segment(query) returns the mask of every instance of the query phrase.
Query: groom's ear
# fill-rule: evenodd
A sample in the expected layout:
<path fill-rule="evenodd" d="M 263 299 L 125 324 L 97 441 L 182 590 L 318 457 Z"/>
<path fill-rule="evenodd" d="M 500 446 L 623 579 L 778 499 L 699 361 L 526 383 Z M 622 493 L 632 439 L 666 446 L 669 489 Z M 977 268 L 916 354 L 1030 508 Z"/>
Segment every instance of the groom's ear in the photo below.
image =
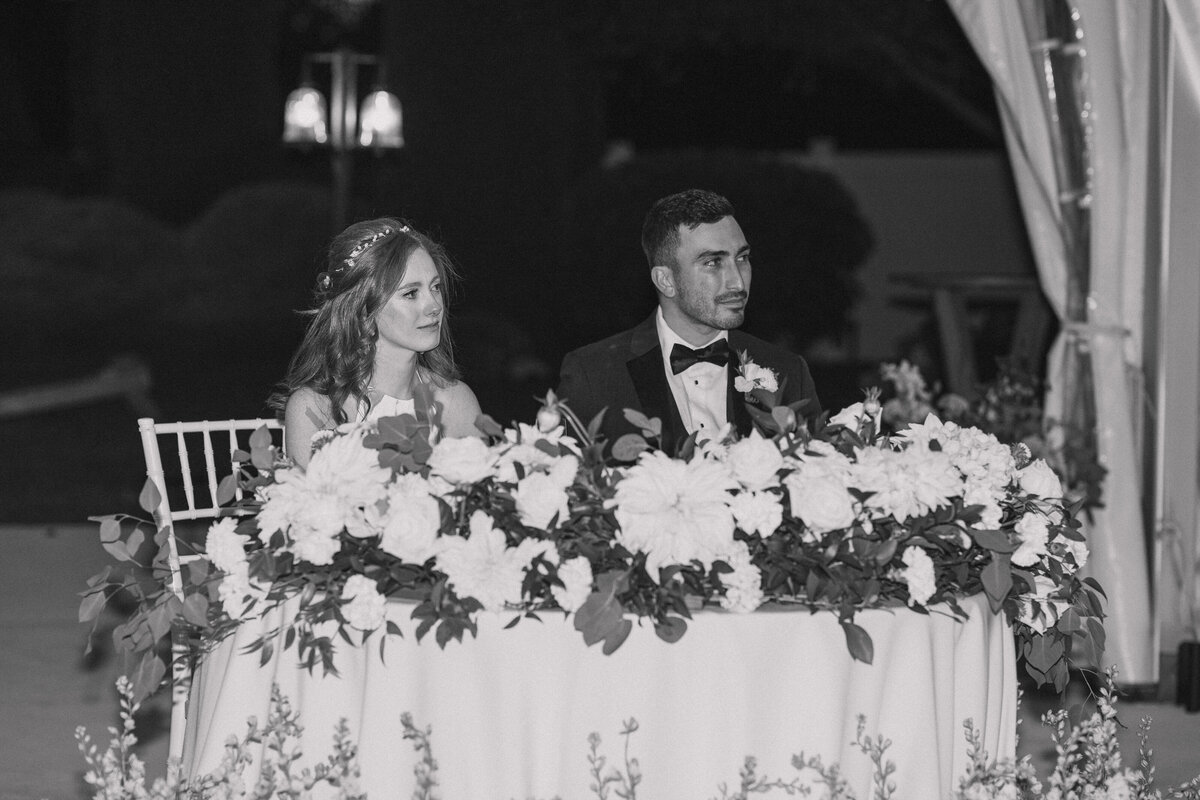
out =
<path fill-rule="evenodd" d="M 666 266 L 658 265 L 651 268 L 651 279 L 658 292 L 667 297 L 674 297 L 676 294 L 676 289 L 673 270 Z"/>

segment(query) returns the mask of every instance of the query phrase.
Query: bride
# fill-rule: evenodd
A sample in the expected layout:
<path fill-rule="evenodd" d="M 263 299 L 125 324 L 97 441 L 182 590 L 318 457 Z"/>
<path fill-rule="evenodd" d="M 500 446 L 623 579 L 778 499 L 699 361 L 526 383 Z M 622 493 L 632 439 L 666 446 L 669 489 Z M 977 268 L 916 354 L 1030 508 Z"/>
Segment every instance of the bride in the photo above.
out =
<path fill-rule="evenodd" d="M 284 414 L 286 451 L 302 468 L 309 463 L 313 435 L 347 422 L 360 422 L 414 411 L 414 397 L 419 383 L 428 386 L 441 407 L 439 434 L 450 437 L 481 435 L 474 423 L 481 410 L 473 391 L 459 379 L 446 314 L 451 282 L 458 277 L 443 248 L 407 224 L 392 217 L 355 223 L 333 239 L 329 250 L 327 271 L 319 274 L 310 324 L 281 384 L 267 403 Z"/>

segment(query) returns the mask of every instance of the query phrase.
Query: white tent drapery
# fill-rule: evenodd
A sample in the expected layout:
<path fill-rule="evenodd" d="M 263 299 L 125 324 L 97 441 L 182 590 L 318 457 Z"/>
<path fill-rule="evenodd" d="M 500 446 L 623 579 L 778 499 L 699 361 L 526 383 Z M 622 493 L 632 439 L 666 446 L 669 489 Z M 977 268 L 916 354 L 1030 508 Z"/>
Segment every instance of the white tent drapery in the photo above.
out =
<path fill-rule="evenodd" d="M 1068 318 L 1071 234 L 1061 201 L 1073 187 L 1061 185 L 1056 138 L 1045 95 L 1046 86 L 1033 61 L 1038 48 L 1049 46 L 1027 24 L 1034 0 L 997 3 L 990 0 L 947 0 L 993 79 L 1010 158 L 1043 289 L 1064 327 L 1049 356 L 1047 412 L 1060 418 L 1071 387 L 1063 385 L 1073 347 L 1088 356 L 1094 384 L 1097 444 L 1101 463 L 1108 469 L 1103 507 L 1094 511 L 1088 535 L 1091 557 L 1088 568 L 1108 594 L 1106 664 L 1116 665 L 1122 683 L 1141 684 L 1158 680 L 1140 488 L 1141 450 L 1138 438 L 1142 338 L 1151 16 L 1149 5 L 1118 0 L 1086 0 L 1072 5 L 1075 22 L 1083 34 L 1079 57 L 1087 59 L 1081 91 L 1087 99 L 1085 128 L 1090 160 L 1090 229 L 1087 241 L 1088 273 L 1085 320 Z"/>

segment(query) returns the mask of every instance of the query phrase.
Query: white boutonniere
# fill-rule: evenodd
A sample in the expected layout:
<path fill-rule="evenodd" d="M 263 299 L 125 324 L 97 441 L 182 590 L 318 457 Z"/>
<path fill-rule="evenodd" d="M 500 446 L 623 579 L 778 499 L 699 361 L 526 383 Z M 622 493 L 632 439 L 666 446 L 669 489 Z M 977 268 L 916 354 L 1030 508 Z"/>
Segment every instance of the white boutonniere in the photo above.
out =
<path fill-rule="evenodd" d="M 751 359 L 746 351 L 739 351 L 739 364 L 734 381 L 734 389 L 749 396 L 756 390 L 760 389 L 770 393 L 777 392 L 779 387 L 777 374 L 773 370 L 758 365 Z"/>

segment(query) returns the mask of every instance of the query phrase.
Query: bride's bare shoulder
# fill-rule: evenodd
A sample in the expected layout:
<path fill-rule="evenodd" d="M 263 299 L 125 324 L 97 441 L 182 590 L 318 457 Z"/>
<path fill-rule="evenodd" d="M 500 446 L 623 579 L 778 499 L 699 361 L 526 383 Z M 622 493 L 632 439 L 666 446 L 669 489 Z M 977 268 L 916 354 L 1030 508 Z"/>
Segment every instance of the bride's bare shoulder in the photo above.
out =
<path fill-rule="evenodd" d="M 434 396 L 442 405 L 442 417 L 446 435 L 456 437 L 482 434 L 475 426 L 475 421 L 482 412 L 477 397 L 466 383 L 460 380 L 458 381 L 442 381 L 440 385 L 435 386 Z"/>

